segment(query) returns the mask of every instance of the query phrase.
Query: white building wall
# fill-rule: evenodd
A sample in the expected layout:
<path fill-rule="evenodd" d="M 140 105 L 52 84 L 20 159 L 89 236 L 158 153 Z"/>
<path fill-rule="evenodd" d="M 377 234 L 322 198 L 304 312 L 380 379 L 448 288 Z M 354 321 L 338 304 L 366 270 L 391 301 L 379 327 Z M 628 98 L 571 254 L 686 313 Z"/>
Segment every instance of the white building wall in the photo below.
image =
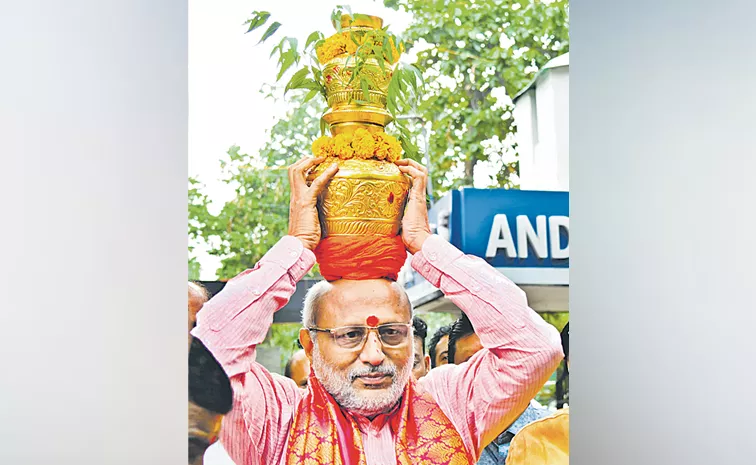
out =
<path fill-rule="evenodd" d="M 520 161 L 520 187 L 524 190 L 569 191 L 569 65 L 557 65 L 557 61 L 568 63 L 567 56 L 562 56 L 552 61 L 554 68 L 547 65 L 527 91 L 515 99 L 515 108 L 513 113 L 517 127 L 517 139 Z"/>

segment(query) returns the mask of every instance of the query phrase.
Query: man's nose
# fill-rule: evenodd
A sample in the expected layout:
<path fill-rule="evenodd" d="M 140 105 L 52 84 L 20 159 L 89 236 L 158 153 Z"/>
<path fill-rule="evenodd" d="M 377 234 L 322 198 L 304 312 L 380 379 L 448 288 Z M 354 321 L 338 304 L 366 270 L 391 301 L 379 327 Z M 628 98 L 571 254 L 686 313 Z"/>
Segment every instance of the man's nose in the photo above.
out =
<path fill-rule="evenodd" d="M 378 336 L 374 331 L 370 331 L 366 337 L 367 338 L 360 354 L 360 360 L 365 363 L 375 366 L 379 365 L 384 361 L 385 357 L 383 350 L 382 344 Z"/>

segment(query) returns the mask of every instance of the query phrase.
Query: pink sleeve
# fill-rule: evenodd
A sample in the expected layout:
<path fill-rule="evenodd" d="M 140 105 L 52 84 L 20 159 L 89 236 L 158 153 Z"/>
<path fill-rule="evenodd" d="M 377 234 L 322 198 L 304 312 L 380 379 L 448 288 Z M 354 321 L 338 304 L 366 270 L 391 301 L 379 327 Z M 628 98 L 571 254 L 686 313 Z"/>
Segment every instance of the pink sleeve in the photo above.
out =
<path fill-rule="evenodd" d="M 466 255 L 437 235 L 428 238 L 422 248 L 412 259 L 413 267 L 455 304 L 468 315 L 484 348 L 467 362 L 460 365 L 451 364 L 434 369 L 417 383 L 421 388 L 431 393 L 462 436 L 468 449 L 477 457 L 488 444 L 519 416 L 556 368 L 563 356 L 558 331 L 528 307 L 524 292 L 483 260 L 477 257 Z"/>
<path fill-rule="evenodd" d="M 298 239 L 286 235 L 253 268 L 240 274 L 228 282 L 222 291 L 205 304 L 197 316 L 197 325 L 191 333 L 203 342 L 224 368 L 230 379 L 234 392 L 233 409 L 224 419 L 220 440 L 231 458 L 239 465 L 272 464 L 280 461 L 293 412 L 303 393 L 292 380 L 269 372 L 255 360 L 257 344 L 263 341 L 272 323 L 274 313 L 286 304 L 295 291 L 297 282 L 309 271 L 315 260 L 313 253 L 304 247 Z"/>

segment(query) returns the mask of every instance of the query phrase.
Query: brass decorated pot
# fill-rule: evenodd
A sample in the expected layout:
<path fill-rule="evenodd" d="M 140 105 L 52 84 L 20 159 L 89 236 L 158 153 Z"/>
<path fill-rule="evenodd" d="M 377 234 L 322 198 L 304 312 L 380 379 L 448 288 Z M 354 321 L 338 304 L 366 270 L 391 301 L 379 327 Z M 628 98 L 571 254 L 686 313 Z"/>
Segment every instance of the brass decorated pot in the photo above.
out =
<path fill-rule="evenodd" d="M 329 166 L 334 163 L 339 164 L 339 170 L 318 199 L 318 207 L 323 237 L 351 235 L 394 236 L 398 234 L 411 183 L 409 176 L 402 173 L 394 163 L 382 160 L 354 158 L 343 159 L 334 156 L 328 158 L 307 175 L 308 185 Z M 328 110 L 323 116 L 333 136 L 353 134 L 359 128 L 365 129 L 374 134 L 382 131 L 393 119 L 386 108 L 388 89 L 394 66 L 386 61 L 382 68 L 376 58 L 367 59 L 358 76 L 354 77 L 356 58 L 345 53 L 329 59 L 324 65 L 323 72 Z M 343 15 L 341 23 L 344 32 L 363 35 L 372 30 L 380 29 L 383 22 L 381 18 L 360 15 L 354 21 L 349 15 Z M 366 101 L 360 78 L 367 82 L 370 97 Z"/>
<path fill-rule="evenodd" d="M 410 187 L 410 178 L 402 173 L 395 164 L 386 161 L 354 159 L 344 160 L 336 158 L 328 158 L 325 162 L 316 167 L 308 176 L 309 183 L 335 162 L 339 165 L 339 170 L 318 199 L 318 207 L 323 237 L 349 235 L 394 236 L 398 234 Z"/>

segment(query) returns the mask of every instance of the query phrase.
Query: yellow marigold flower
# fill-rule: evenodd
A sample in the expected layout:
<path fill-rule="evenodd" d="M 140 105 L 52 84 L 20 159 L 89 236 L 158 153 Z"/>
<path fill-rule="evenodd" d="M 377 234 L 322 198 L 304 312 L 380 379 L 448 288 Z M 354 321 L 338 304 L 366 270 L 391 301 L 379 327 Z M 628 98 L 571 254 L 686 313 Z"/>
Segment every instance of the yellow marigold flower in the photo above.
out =
<path fill-rule="evenodd" d="M 389 135 L 386 135 L 385 139 L 388 146 L 388 153 L 387 160 L 393 162 L 401 158 L 402 153 L 403 153 L 402 149 L 401 144 L 397 139 Z"/>
<path fill-rule="evenodd" d="M 372 46 L 365 49 L 359 54 L 365 58 L 369 58 L 373 56 L 372 47 L 382 49 L 385 38 L 382 33 L 374 31 L 370 31 L 366 33 L 355 33 L 355 40 L 352 39 L 351 33 L 347 32 L 338 33 L 326 39 L 321 46 L 316 49 L 316 53 L 319 63 L 324 64 L 336 57 L 345 54 L 355 55 L 360 45 L 366 43 Z M 405 50 L 402 46 L 398 51 L 396 45 L 392 39 L 390 43 L 393 59 L 390 64 L 395 64 L 399 59 L 400 54 Z"/>
<path fill-rule="evenodd" d="M 343 34 L 338 34 L 333 36 L 334 38 L 334 48 L 340 50 L 342 54 L 345 49 L 346 51 L 347 44 L 350 40 L 348 34 L 341 33 Z"/>
<path fill-rule="evenodd" d="M 333 138 L 334 148 L 334 154 L 340 158 L 345 159 L 349 159 L 353 158 L 354 154 L 354 150 L 351 145 L 352 140 L 350 136 L 345 134 L 338 134 Z"/>
<path fill-rule="evenodd" d="M 355 157 L 363 159 L 368 159 L 372 158 L 375 152 L 375 141 L 373 135 L 366 129 L 359 128 L 354 132 L 351 145 L 354 150 Z"/>
<path fill-rule="evenodd" d="M 329 43 L 324 46 L 325 50 L 324 54 L 325 56 L 325 62 L 327 62 L 331 60 L 336 54 L 335 49 L 337 48 L 333 43 Z"/>
<path fill-rule="evenodd" d="M 321 46 L 316 49 L 316 54 L 319 62 L 322 64 L 326 63 L 329 60 L 326 60 L 326 52 L 325 54 L 326 49 L 326 45 L 322 44 Z"/>
<path fill-rule="evenodd" d="M 385 160 L 389 159 L 389 146 L 386 144 L 382 144 L 376 148 L 376 152 L 375 153 L 374 158 L 378 160 Z"/>
<path fill-rule="evenodd" d="M 349 42 L 354 45 L 348 35 L 344 33 L 336 34 L 326 39 L 322 45 L 316 49 L 318 60 L 321 64 L 325 64 L 332 59 L 338 56 L 348 52 L 350 47 Z"/>
<path fill-rule="evenodd" d="M 382 132 L 374 133 L 375 144 L 375 148 L 374 157 L 379 160 L 386 160 L 389 155 L 389 146 L 385 138 L 390 136 Z"/>
<path fill-rule="evenodd" d="M 313 142 L 312 146 L 312 150 L 313 154 L 317 157 L 327 157 L 333 155 L 334 147 L 333 141 L 330 137 L 326 136 L 321 136 Z"/>
<path fill-rule="evenodd" d="M 355 36 L 355 40 L 356 39 L 358 43 L 356 43 L 352 39 L 348 33 L 345 33 L 346 41 L 345 47 L 348 54 L 352 55 L 356 53 L 358 46 L 359 48 L 359 43 L 361 43 L 359 36 Z"/>

